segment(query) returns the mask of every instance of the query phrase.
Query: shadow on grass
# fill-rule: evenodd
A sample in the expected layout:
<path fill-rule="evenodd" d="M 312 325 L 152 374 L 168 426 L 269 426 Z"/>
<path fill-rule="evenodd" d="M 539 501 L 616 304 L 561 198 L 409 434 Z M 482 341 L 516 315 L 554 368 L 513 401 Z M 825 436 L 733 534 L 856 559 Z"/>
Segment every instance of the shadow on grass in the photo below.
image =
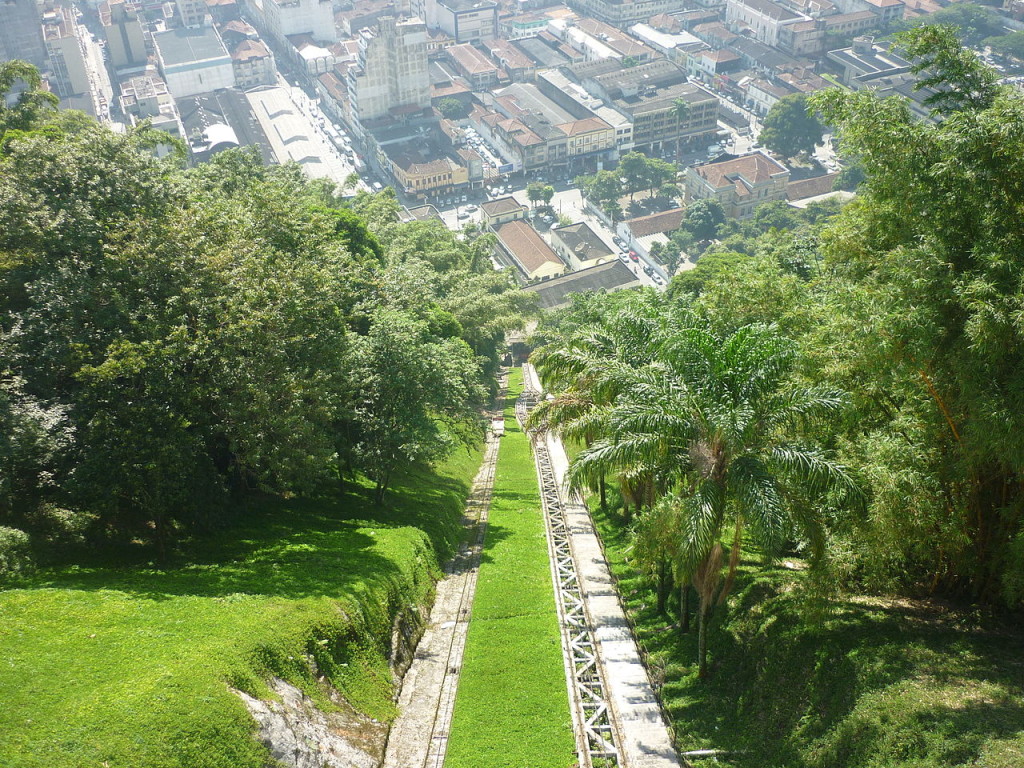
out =
<path fill-rule="evenodd" d="M 460 533 L 459 521 L 468 486 L 424 467 L 415 469 L 399 479 L 383 505 L 374 505 L 365 486 L 350 484 L 330 498 L 288 500 L 270 497 L 253 498 L 236 510 L 236 525 L 189 543 L 167 568 L 126 567 L 114 556 L 106 555 L 106 562 L 44 571 L 26 586 L 92 590 L 103 589 L 118 590 L 151 600 L 184 595 L 219 597 L 236 594 L 265 595 L 292 599 L 311 597 L 340 597 L 351 593 L 367 580 L 398 578 L 401 573 L 395 561 L 375 550 L 379 542 L 373 532 L 409 527 L 422 531 L 442 562 L 453 552 Z"/>

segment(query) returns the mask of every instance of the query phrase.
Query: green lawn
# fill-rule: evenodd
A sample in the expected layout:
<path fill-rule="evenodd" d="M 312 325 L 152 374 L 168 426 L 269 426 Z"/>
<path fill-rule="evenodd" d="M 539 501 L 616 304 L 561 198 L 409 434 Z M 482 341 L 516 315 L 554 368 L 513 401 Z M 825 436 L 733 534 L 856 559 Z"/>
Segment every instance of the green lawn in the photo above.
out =
<path fill-rule="evenodd" d="M 0 766 L 16 768 L 263 768 L 268 752 L 252 738 L 255 726 L 242 702 L 228 690 L 228 683 L 257 695 L 267 695 L 264 679 L 273 673 L 300 685 L 326 708 L 331 706 L 310 673 L 307 653 L 358 710 L 385 721 L 394 715 L 391 678 L 385 657 L 395 606 L 428 600 L 438 568 L 438 554 L 449 554 L 459 534 L 458 514 L 481 454 L 462 451 L 436 472 L 423 471 L 400 482 L 382 510 L 368 503 L 366 488 L 355 488 L 335 499 L 289 503 L 267 500 L 246 509 L 245 524 L 199 544 L 171 568 L 79 567 L 41 573 L 30 583 L 0 594 Z"/>
<path fill-rule="evenodd" d="M 915 601 L 894 601 L 853 595 L 838 602 L 833 611 L 817 621 L 801 618 L 799 573 L 780 567 L 764 570 L 747 558 L 727 608 L 717 608 L 709 638 L 713 676 L 703 683 L 695 675 L 696 631 L 681 639 L 671 617 L 657 616 L 650 584 L 633 572 L 625 558 L 628 543 L 618 514 L 595 511 L 596 521 L 655 678 L 664 678 L 662 693 L 680 749 L 718 748 L 737 752 L 718 764 L 746 768 L 1019 768 L 1024 765 L 1024 634 L 1019 628 L 986 622 L 949 607 Z"/>
<path fill-rule="evenodd" d="M 561 646 L 536 475 L 528 439 L 515 422 L 514 401 L 521 389 L 521 368 L 511 372 L 505 416 L 505 434 L 501 443 L 487 533 L 456 702 L 445 768 L 569 768 L 576 760 Z"/>

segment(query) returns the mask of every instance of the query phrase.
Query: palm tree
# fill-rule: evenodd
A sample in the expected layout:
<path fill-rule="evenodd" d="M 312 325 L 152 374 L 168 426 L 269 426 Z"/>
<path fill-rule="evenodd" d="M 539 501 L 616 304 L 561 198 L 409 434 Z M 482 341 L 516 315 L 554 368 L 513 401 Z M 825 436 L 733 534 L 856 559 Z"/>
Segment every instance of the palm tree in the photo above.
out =
<path fill-rule="evenodd" d="M 707 631 L 713 605 L 726 599 L 735 576 L 745 530 L 768 558 L 774 557 L 797 530 L 812 544 L 812 556 L 820 556 L 823 536 L 811 507 L 792 500 L 814 497 L 835 483 L 853 487 L 843 470 L 814 446 L 797 440 L 808 423 L 836 413 L 844 400 L 836 393 L 822 389 L 796 387 L 788 382 L 795 352 L 773 327 L 747 326 L 723 338 L 693 319 L 664 338 L 653 363 L 636 373 L 633 385 L 608 410 L 606 434 L 574 459 L 569 478 L 587 478 L 596 466 L 650 467 L 660 487 L 672 489 L 665 502 L 678 510 L 677 573 L 680 584 L 692 583 L 698 593 L 698 660 L 700 676 L 707 675 Z M 725 555 L 720 539 L 731 531 L 731 551 L 724 585 L 720 576 Z"/>
<path fill-rule="evenodd" d="M 676 98 L 669 110 L 669 114 L 675 118 L 676 124 L 676 164 L 680 164 L 681 152 L 681 134 L 680 130 L 683 122 L 688 119 L 690 112 L 690 107 L 688 102 L 682 98 Z"/>

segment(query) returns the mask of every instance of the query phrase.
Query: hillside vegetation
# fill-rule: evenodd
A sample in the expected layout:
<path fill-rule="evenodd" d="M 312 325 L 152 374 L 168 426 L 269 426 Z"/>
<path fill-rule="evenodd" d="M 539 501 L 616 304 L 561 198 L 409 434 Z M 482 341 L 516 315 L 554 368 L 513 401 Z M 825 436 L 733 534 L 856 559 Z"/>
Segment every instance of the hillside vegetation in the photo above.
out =
<path fill-rule="evenodd" d="M 914 118 L 903 99 L 832 89 L 809 100 L 838 136 L 843 154 L 865 174 L 856 199 L 839 209 L 799 213 L 768 203 L 747 222 L 687 222 L 666 249 L 700 239 L 703 256 L 694 268 L 674 278 L 667 291 L 575 297 L 572 306 L 541 321 L 532 358 L 551 397 L 533 415 L 536 426 L 555 429 L 575 444 L 568 478 L 602 510 L 602 527 L 681 749 L 724 749 L 718 759 L 734 765 L 825 766 L 1008 766 L 1024 764 L 1020 615 L 1024 607 L 1024 357 L 1021 164 L 1024 160 L 1024 95 L 1004 85 L 946 27 L 925 25 L 899 39 L 933 91 L 933 121 Z"/>
<path fill-rule="evenodd" d="M 528 303 L 508 275 L 491 269 L 488 237 L 457 237 L 438 222 L 400 223 L 394 194 L 342 199 L 329 183 L 308 181 L 297 165 L 265 168 L 254 151 L 230 151 L 189 170 L 176 152 L 158 160 L 149 150 L 168 139 L 143 127 L 121 136 L 76 112 L 57 112 L 31 67 L 14 62 L 0 66 L 0 587 L 0 764 L 15 766 L 215 766 L 227 768 L 266 766 L 269 752 L 254 738 L 256 724 L 229 686 L 265 698 L 270 675 L 296 683 L 325 710 L 355 711 L 384 723 L 394 717 L 390 634 L 400 613 L 412 626 L 429 604 L 440 561 L 453 550 L 463 498 L 477 466 L 483 426 L 479 408 L 490 396 L 505 330 L 519 326 Z M 19 76 L 30 85 L 12 104 L 4 97 Z"/>

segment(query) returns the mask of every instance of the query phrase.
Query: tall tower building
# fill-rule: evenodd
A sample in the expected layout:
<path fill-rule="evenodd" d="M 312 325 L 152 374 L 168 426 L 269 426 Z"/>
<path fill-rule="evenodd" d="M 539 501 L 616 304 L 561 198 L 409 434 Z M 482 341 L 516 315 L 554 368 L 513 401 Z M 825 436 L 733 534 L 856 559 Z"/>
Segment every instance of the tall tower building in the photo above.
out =
<path fill-rule="evenodd" d="M 78 36 L 78 26 L 71 11 L 61 6 L 57 6 L 43 13 L 43 38 L 52 76 L 50 82 L 58 96 L 63 99 L 91 92 L 90 78 L 86 67 L 83 48 Z"/>
<path fill-rule="evenodd" d="M 100 17 L 105 33 L 111 63 L 116 69 L 140 66 L 147 64 L 147 54 L 142 26 L 140 18 L 140 4 L 131 0 L 110 0 L 100 5 Z"/>
<path fill-rule="evenodd" d="M 41 69 L 45 66 L 46 55 L 41 26 L 41 12 L 37 0 L 0 0 L 0 61 L 19 59 L 27 61 Z"/>
<path fill-rule="evenodd" d="M 389 16 L 379 18 L 377 29 L 361 29 L 358 36 L 359 50 L 356 64 L 349 69 L 348 86 L 353 117 L 360 124 L 380 118 L 401 108 L 427 109 L 431 103 L 428 70 L 426 24 L 417 18 L 401 21 Z"/>

